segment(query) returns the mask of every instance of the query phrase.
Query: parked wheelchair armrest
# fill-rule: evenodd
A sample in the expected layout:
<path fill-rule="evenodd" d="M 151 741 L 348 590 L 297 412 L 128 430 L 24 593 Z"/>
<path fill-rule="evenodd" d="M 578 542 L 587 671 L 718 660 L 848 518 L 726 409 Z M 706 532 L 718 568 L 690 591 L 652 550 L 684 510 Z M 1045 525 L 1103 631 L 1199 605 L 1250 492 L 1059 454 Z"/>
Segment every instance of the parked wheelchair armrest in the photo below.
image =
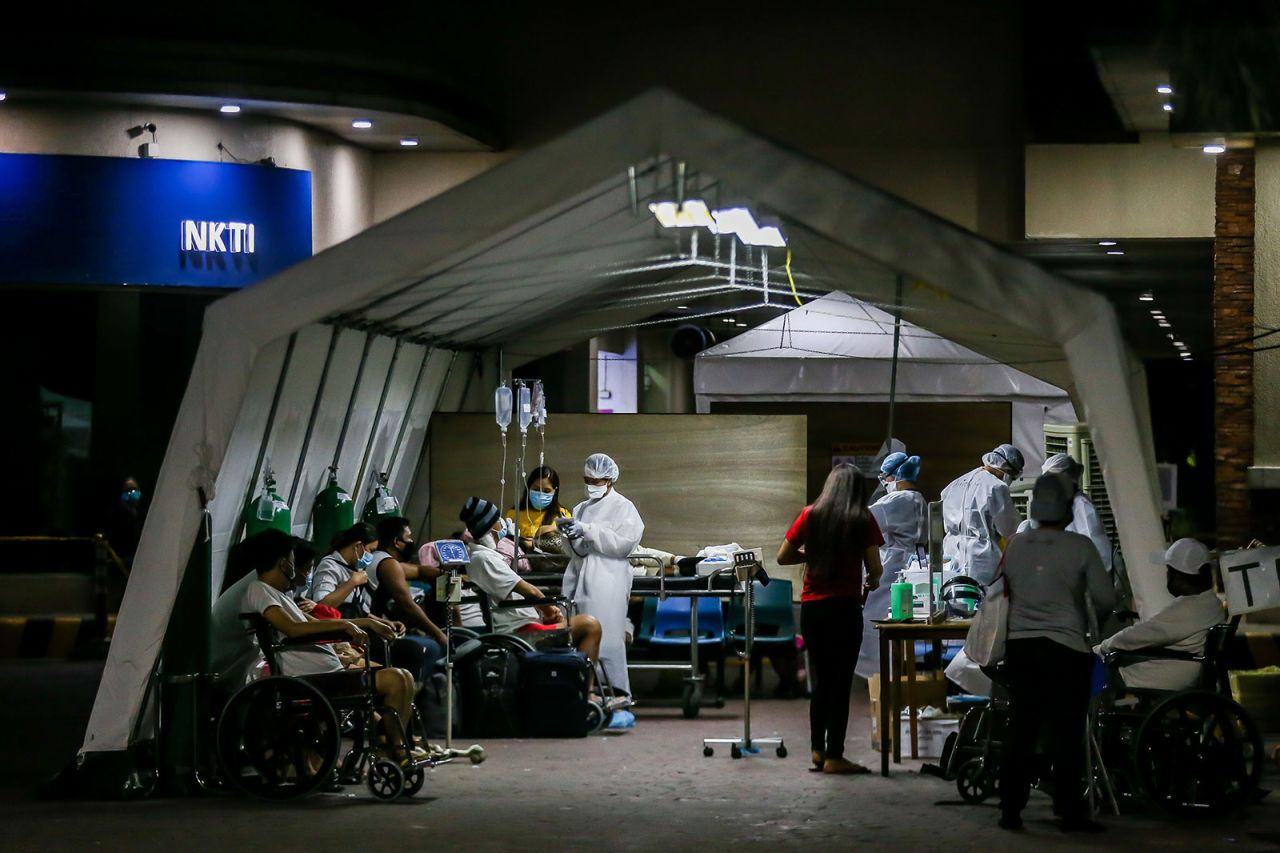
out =
<path fill-rule="evenodd" d="M 1104 656 L 1104 662 L 1108 667 L 1117 666 L 1123 666 L 1146 661 L 1170 661 L 1202 663 L 1206 660 L 1204 656 L 1176 650 L 1160 648 L 1125 650 L 1114 650 L 1107 652 Z"/>

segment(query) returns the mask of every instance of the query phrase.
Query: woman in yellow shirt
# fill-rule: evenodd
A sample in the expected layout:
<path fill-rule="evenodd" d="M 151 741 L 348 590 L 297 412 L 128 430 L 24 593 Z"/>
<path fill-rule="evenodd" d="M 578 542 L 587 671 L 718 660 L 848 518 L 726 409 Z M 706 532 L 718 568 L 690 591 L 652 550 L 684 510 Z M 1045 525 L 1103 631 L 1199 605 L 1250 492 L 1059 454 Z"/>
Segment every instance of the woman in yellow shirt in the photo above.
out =
<path fill-rule="evenodd" d="M 556 471 L 548 466 L 540 466 L 529 473 L 524 494 L 520 500 L 518 509 L 513 507 L 506 512 L 506 517 L 516 521 L 521 545 L 523 549 L 533 549 L 536 538 L 545 533 L 556 531 L 555 519 L 560 517 L 571 518 L 571 512 L 559 504 L 560 479 Z"/>

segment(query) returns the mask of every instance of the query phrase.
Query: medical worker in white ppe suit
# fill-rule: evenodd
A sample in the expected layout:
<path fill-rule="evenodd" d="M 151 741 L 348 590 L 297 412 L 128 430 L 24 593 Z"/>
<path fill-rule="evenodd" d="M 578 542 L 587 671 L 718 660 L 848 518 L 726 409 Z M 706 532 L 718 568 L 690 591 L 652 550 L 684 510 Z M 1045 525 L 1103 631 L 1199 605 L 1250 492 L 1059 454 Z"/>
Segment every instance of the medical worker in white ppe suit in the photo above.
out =
<path fill-rule="evenodd" d="M 884 539 L 880 552 L 884 579 L 878 588 L 868 593 L 863 609 L 863 638 L 855 671 L 863 679 L 879 673 L 879 638 L 873 622 L 885 619 L 889 605 L 891 584 L 916 552 L 927 511 L 927 501 L 915 486 L 922 466 L 919 456 L 908 456 L 905 452 L 893 452 L 881 464 L 880 480 L 887 493 L 869 507 Z"/>
<path fill-rule="evenodd" d="M 1067 476 L 1075 488 L 1072 504 L 1072 519 L 1065 530 L 1086 536 L 1093 542 L 1098 550 L 1104 566 L 1110 572 L 1113 567 L 1113 557 L 1112 544 L 1094 506 L 1080 489 L 1080 478 L 1084 468 L 1074 458 L 1067 454 L 1060 453 L 1049 456 L 1042 465 L 1042 474 L 1056 473 Z M 1019 525 L 1018 532 L 1038 527 L 1038 523 L 1033 520 L 1025 520 Z"/>
<path fill-rule="evenodd" d="M 983 465 L 953 481 L 942 492 L 943 514 L 945 527 L 944 554 L 952 557 L 954 569 L 986 586 L 994 580 L 1002 555 L 998 540 L 1011 538 L 1017 531 L 1021 518 L 1013 502 L 1008 485 L 1021 474 L 1024 464 L 1022 453 L 1010 444 L 1003 444 L 981 457 Z"/>
<path fill-rule="evenodd" d="M 565 596 L 576 604 L 578 613 L 594 616 L 602 625 L 600 658 L 613 688 L 630 694 L 626 654 L 627 612 L 633 577 L 628 558 L 641 540 L 645 526 L 633 503 L 614 489 L 619 473 L 618 465 L 606 454 L 596 453 L 587 458 L 584 469 L 587 499 L 574 508 L 572 520 L 565 520 L 559 524 L 572 552 L 571 559 L 564 576 L 563 589 Z"/>

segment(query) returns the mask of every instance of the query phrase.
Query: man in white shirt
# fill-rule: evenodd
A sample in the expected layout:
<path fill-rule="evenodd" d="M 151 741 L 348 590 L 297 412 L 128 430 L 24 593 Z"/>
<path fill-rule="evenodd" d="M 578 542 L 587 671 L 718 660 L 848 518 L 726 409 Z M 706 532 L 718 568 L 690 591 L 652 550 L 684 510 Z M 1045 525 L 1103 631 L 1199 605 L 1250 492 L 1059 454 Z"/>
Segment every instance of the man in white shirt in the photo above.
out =
<path fill-rule="evenodd" d="M 477 497 L 468 498 L 459 516 L 473 539 L 467 574 L 470 580 L 485 593 L 494 604 L 504 601 L 530 599 L 537 600 L 545 597 L 541 590 L 519 577 L 498 549 L 498 541 L 513 531 L 513 525 L 508 524 L 495 504 Z M 602 632 L 599 621 L 590 615 L 578 614 L 567 620 L 559 608 L 553 604 L 533 604 L 529 607 L 491 609 L 494 632 L 528 635 L 568 628 L 572 644 L 593 661 L 598 659 Z M 469 627 L 483 627 L 483 618 L 478 605 L 471 604 L 463 607 L 463 624 Z"/>
<path fill-rule="evenodd" d="M 1223 622 L 1225 617 L 1221 601 L 1213 588 L 1212 559 L 1208 548 L 1195 539 L 1185 538 L 1175 542 L 1165 551 L 1151 555 L 1154 562 L 1163 562 L 1167 568 L 1167 588 L 1176 599 L 1154 616 L 1118 632 L 1094 649 L 1100 654 L 1116 651 L 1136 651 L 1159 648 L 1199 655 L 1203 653 L 1209 629 Z M 1202 664 L 1193 661 L 1161 660 L 1152 659 L 1123 666 L 1120 673 L 1125 686 L 1131 688 L 1177 691 L 1194 687 L 1201 673 Z"/>

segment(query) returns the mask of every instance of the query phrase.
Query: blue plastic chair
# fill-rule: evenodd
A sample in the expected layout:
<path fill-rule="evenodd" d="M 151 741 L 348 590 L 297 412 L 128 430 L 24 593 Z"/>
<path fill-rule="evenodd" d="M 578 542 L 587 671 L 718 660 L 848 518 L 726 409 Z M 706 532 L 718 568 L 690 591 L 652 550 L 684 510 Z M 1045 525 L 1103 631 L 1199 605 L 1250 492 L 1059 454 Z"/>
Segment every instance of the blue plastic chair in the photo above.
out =
<path fill-rule="evenodd" d="M 754 686 L 758 691 L 763 683 L 763 669 L 760 664 L 766 656 L 774 660 L 788 660 L 793 668 L 796 660 L 796 630 L 793 597 L 793 586 L 790 580 L 774 579 L 766 586 L 754 580 L 755 621 L 753 643 Z M 732 640 L 739 643 L 745 642 L 745 620 L 744 603 L 736 596 L 732 601 L 729 622 Z"/>
<path fill-rule="evenodd" d="M 649 642 L 653 635 L 656 621 L 657 607 L 657 598 L 646 597 L 643 602 L 643 606 L 640 624 L 636 629 L 635 642 L 641 644 Z"/>
<path fill-rule="evenodd" d="M 690 603 L 693 599 L 686 597 L 673 597 L 657 601 L 653 632 L 648 642 L 656 646 L 687 646 L 690 642 Z M 698 641 L 699 646 L 723 644 L 725 637 L 725 624 L 720 599 L 707 597 L 698 599 Z"/>

